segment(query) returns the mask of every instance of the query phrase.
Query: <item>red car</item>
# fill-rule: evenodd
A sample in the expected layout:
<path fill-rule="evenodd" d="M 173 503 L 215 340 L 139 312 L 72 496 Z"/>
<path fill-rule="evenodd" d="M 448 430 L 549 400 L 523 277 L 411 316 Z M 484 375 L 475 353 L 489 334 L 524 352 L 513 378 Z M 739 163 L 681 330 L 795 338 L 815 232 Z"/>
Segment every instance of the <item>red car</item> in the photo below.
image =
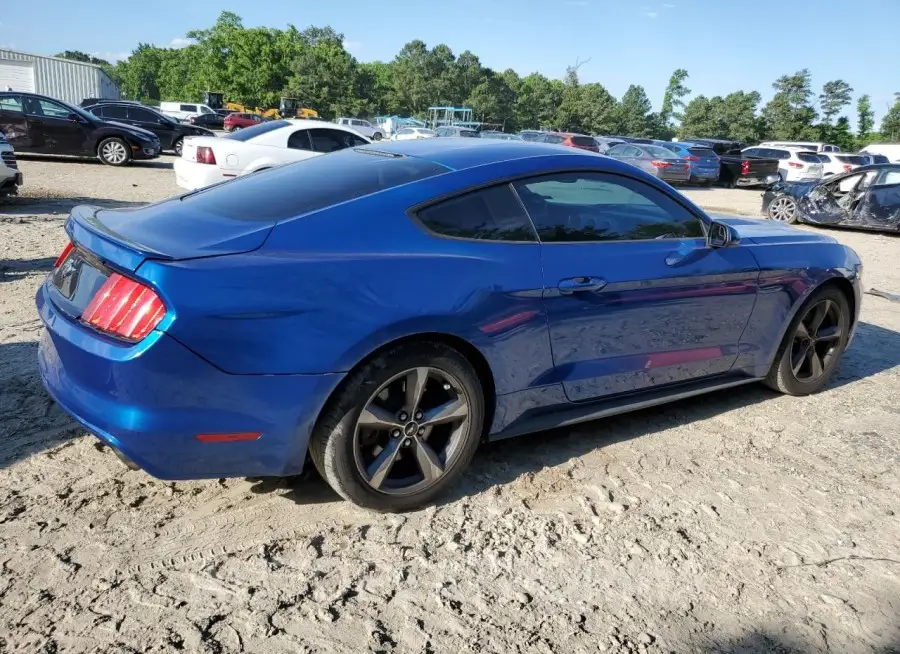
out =
<path fill-rule="evenodd" d="M 593 152 L 599 153 L 599 148 L 597 142 L 590 136 L 580 134 L 564 132 L 546 132 L 537 137 L 536 141 L 563 145 Z"/>
<path fill-rule="evenodd" d="M 232 132 L 246 127 L 250 127 L 265 121 L 263 117 L 257 114 L 243 113 L 232 113 L 224 118 L 224 129 L 229 132 Z"/>

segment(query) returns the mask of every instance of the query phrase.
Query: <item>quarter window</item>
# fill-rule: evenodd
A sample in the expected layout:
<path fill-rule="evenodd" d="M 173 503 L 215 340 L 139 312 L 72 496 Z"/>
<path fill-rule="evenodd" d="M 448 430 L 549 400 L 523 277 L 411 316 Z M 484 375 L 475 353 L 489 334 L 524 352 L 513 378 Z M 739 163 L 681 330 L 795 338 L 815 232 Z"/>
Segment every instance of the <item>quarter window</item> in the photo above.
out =
<path fill-rule="evenodd" d="M 535 242 L 535 237 L 533 228 L 520 203 L 508 184 L 478 190 L 446 200 L 418 211 L 417 217 L 429 230 L 445 236 L 492 241 Z"/>
<path fill-rule="evenodd" d="M 20 113 L 24 113 L 24 110 L 21 98 L 17 96 L 6 96 L 4 97 L 0 97 L 0 110 L 5 111 L 10 111 Z"/>
<path fill-rule="evenodd" d="M 672 198 L 644 183 L 627 177 L 597 173 L 563 173 L 515 182 L 514 185 L 543 242 L 607 241 L 698 238 L 703 237 L 703 228 L 700 219 Z"/>

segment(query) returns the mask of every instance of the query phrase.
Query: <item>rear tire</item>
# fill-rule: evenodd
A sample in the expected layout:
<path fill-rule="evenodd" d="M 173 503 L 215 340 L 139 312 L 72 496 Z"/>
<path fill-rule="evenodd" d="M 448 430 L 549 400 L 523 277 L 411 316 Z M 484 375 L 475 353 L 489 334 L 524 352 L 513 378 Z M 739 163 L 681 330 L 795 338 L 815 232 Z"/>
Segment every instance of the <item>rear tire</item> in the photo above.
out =
<path fill-rule="evenodd" d="M 181 157 L 183 150 L 184 138 L 182 137 L 177 140 L 173 145 L 173 149 L 177 157 Z"/>
<path fill-rule="evenodd" d="M 473 366 L 457 351 L 440 343 L 420 342 L 396 347 L 369 360 L 352 372 L 337 395 L 329 402 L 313 431 L 308 449 L 314 465 L 333 489 L 344 498 L 360 506 L 383 512 L 402 512 L 426 505 L 453 485 L 469 465 L 481 440 L 485 414 L 483 388 Z M 439 409 L 453 405 L 453 416 L 442 422 L 428 423 Z M 422 389 L 414 401 L 408 393 L 418 385 Z M 419 385 L 411 380 L 424 379 Z"/>
<path fill-rule="evenodd" d="M 130 147 L 122 138 L 115 137 L 105 139 L 99 143 L 97 150 L 97 156 L 103 164 L 113 166 L 123 166 L 128 164 L 132 159 L 132 155 Z"/>
<path fill-rule="evenodd" d="M 789 224 L 794 224 L 798 222 L 797 202 L 793 197 L 786 195 L 782 195 L 772 200 L 769 205 L 767 213 L 768 218 L 772 220 Z"/>
<path fill-rule="evenodd" d="M 829 285 L 815 291 L 803 305 L 788 328 L 764 383 L 776 391 L 795 396 L 802 396 L 818 392 L 828 383 L 849 342 L 851 318 L 849 304 L 845 295 L 837 286 Z M 818 358 L 818 363 L 812 362 L 811 354 Z"/>

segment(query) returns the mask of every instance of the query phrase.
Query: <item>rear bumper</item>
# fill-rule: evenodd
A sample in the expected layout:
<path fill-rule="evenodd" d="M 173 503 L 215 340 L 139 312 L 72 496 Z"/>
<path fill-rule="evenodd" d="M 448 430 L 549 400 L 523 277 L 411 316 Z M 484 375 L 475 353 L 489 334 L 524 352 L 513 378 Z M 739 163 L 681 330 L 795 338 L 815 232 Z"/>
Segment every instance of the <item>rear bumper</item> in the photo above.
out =
<path fill-rule="evenodd" d="M 138 345 L 122 345 L 80 326 L 56 310 L 42 284 L 35 299 L 44 327 L 38 355 L 41 378 L 46 389 L 64 410 L 88 430 L 154 477 L 175 480 L 245 476 L 283 476 L 297 474 L 303 469 L 309 437 L 319 411 L 343 375 L 232 375 L 222 372 L 166 334 L 155 331 Z M 197 434 L 239 433 L 261 432 L 259 440 L 234 442 L 199 442 Z"/>
<path fill-rule="evenodd" d="M 188 190 L 194 190 L 212 185 L 228 179 L 216 165 L 206 164 L 200 164 L 181 158 L 177 158 L 173 165 L 176 177 L 176 182 L 179 186 Z"/>

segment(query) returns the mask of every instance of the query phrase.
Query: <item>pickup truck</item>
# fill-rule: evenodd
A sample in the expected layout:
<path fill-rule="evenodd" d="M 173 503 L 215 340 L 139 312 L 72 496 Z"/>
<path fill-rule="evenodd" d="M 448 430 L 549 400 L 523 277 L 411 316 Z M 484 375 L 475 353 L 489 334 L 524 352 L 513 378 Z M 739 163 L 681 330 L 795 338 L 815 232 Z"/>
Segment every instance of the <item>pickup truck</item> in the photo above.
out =
<path fill-rule="evenodd" d="M 741 154 L 741 150 L 747 146 L 742 142 L 713 139 L 691 139 L 684 140 L 712 149 L 718 156 L 720 160 L 720 168 L 719 183 L 729 188 L 760 186 L 767 187 L 781 180 L 778 171 L 779 159 L 746 157 Z"/>

